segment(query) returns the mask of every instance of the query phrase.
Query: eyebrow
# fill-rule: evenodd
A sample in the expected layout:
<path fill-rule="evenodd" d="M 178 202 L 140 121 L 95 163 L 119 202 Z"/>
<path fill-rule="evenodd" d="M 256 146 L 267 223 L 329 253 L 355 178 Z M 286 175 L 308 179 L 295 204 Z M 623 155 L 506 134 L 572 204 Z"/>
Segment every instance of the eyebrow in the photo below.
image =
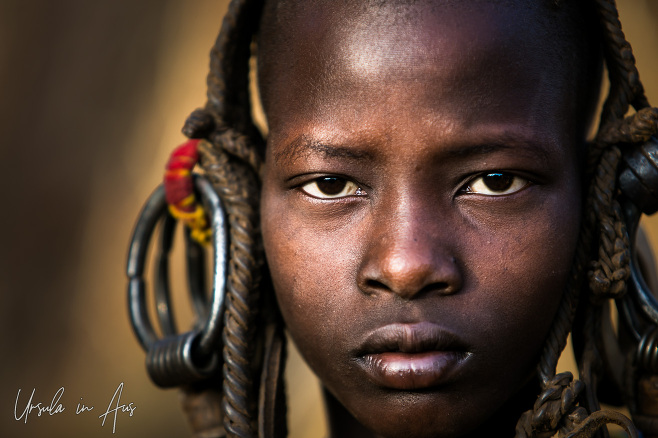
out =
<path fill-rule="evenodd" d="M 275 161 L 286 160 L 293 161 L 314 154 L 322 155 L 325 158 L 343 158 L 354 160 L 371 160 L 374 158 L 371 152 L 362 150 L 358 150 L 348 146 L 337 144 L 335 145 L 316 140 L 310 140 L 307 136 L 303 135 L 294 140 L 279 151 L 274 153 L 274 157 Z"/>
<path fill-rule="evenodd" d="M 550 160 L 551 148 L 543 143 L 518 138 L 512 135 L 504 135 L 493 137 L 478 143 L 456 145 L 441 152 L 441 160 L 462 159 L 475 156 L 484 156 L 503 151 L 512 151 L 546 160 Z M 368 160 L 372 161 L 376 158 L 370 151 L 356 149 L 352 147 L 339 144 L 331 144 L 318 140 L 313 140 L 305 135 L 301 135 L 288 144 L 279 151 L 273 153 L 275 161 L 286 160 L 293 161 L 315 154 L 321 155 L 325 158 L 337 158 L 361 161 Z"/>
<path fill-rule="evenodd" d="M 516 152 L 526 153 L 537 156 L 544 160 L 550 159 L 550 151 L 544 144 L 509 138 L 498 139 L 481 143 L 464 145 L 457 147 L 448 149 L 442 153 L 442 157 L 450 159 L 451 158 L 457 159 L 471 156 L 486 155 L 501 151 L 512 150 Z"/>

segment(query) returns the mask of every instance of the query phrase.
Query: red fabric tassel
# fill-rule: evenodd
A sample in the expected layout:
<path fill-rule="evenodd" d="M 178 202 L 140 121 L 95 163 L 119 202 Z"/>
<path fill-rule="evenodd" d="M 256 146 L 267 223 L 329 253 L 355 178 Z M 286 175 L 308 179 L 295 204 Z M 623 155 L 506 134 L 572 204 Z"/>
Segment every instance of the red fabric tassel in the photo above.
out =
<path fill-rule="evenodd" d="M 191 236 L 201 243 L 208 243 L 210 239 L 210 232 L 202 206 L 196 202 L 192 177 L 192 171 L 199 159 L 198 149 L 199 139 L 192 139 L 178 147 L 173 151 L 167 164 L 164 179 L 165 197 L 172 215 L 186 224 L 191 230 Z"/>
<path fill-rule="evenodd" d="M 195 207 L 193 204 L 184 205 L 184 201 L 193 195 L 193 191 L 192 170 L 198 161 L 199 157 L 197 149 L 200 140 L 194 139 L 181 145 L 173 151 L 167 164 L 164 179 L 164 183 L 167 203 L 183 211 L 188 212 L 194 211 Z"/>

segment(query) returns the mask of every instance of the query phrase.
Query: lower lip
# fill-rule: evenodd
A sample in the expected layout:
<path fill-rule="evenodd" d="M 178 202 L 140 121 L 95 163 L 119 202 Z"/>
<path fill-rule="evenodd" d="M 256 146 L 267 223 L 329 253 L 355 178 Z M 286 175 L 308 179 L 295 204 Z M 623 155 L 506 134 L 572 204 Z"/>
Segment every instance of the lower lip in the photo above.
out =
<path fill-rule="evenodd" d="M 454 351 L 430 351 L 419 353 L 411 353 L 389 352 L 365 355 L 361 363 L 371 380 L 378 384 L 389 388 L 403 390 L 415 390 L 431 388 L 445 383 L 448 379 L 464 361 L 464 355 Z"/>

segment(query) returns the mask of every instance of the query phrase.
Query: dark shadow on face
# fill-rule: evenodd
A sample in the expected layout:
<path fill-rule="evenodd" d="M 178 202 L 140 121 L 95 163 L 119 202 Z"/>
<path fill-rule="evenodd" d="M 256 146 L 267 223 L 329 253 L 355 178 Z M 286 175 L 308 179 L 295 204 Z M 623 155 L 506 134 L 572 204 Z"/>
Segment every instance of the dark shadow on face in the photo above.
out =
<path fill-rule="evenodd" d="M 580 223 L 580 192 L 577 150 L 583 140 L 583 127 L 576 121 L 575 74 L 560 53 L 559 26 L 550 26 L 557 13 L 541 6 L 479 2 L 383 4 L 375 7 L 339 2 L 300 3 L 292 11 L 269 9 L 264 19 L 278 23 L 263 31 L 261 84 L 269 131 L 261 210 L 264 244 L 278 300 L 289 331 L 300 351 L 331 394 L 364 426 L 386 437 L 461 436 L 486 423 L 493 414 L 506 409 L 532 375 L 571 267 Z"/>

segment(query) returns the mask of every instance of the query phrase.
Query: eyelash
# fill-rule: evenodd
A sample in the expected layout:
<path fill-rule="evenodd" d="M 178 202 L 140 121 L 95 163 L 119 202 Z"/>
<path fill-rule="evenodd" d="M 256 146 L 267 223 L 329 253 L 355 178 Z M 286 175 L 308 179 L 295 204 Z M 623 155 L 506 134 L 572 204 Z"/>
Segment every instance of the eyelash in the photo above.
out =
<path fill-rule="evenodd" d="M 484 174 L 480 174 L 471 179 L 460 189 L 458 194 L 471 195 L 480 195 L 494 197 L 511 195 L 524 189 L 532 183 L 528 179 L 506 172 L 489 172 Z M 323 176 L 315 179 L 298 187 L 306 194 L 314 198 L 326 200 L 335 199 L 341 199 L 353 196 L 364 196 L 368 194 L 355 182 L 343 177 L 335 176 Z M 492 188 L 490 184 L 498 184 L 505 188 Z M 336 193 L 326 193 L 333 188 Z M 320 184 L 326 185 L 322 189 Z M 484 179 L 491 179 L 488 182 Z"/>
<path fill-rule="evenodd" d="M 508 172 L 497 172 L 493 171 L 478 175 L 471 179 L 460 189 L 459 194 L 472 195 L 479 195 L 495 197 L 511 195 L 520 191 L 532 184 L 530 180 Z M 492 188 L 489 184 L 502 184 L 507 187 L 503 189 Z M 488 183 L 484 179 L 488 177 L 492 180 Z"/>
<path fill-rule="evenodd" d="M 300 186 L 300 189 L 309 196 L 319 199 L 340 199 L 352 196 L 365 196 L 366 192 L 356 183 L 346 178 L 335 176 L 324 176 L 315 179 Z M 324 187 L 323 191 L 319 184 L 330 185 L 335 184 L 338 183 L 338 186 L 332 189 L 339 189 L 341 190 L 334 194 L 328 193 L 325 190 L 332 188 L 333 187 Z"/>

